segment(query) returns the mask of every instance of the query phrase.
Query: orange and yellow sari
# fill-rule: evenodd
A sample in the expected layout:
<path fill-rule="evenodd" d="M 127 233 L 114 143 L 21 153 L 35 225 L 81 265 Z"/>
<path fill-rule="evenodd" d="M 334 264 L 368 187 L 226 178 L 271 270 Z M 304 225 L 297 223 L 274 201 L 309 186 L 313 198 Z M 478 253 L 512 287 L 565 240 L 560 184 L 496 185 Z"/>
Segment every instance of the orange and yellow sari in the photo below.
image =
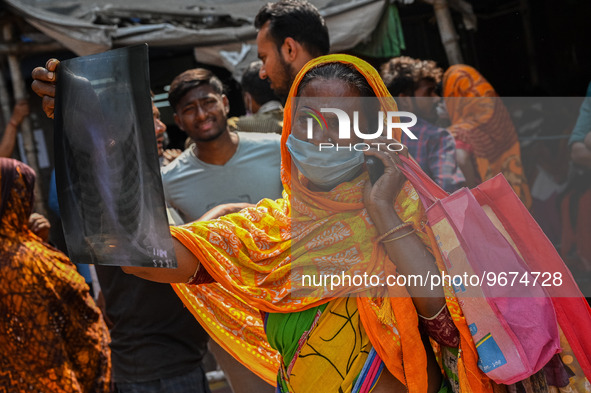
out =
<path fill-rule="evenodd" d="M 272 384 L 277 379 L 281 392 L 352 391 L 371 350 L 375 351 L 387 369 L 413 393 L 427 391 L 426 355 L 419 331 L 417 312 L 405 288 L 391 287 L 351 295 L 351 287 L 299 289 L 297 283 L 303 274 L 321 274 L 395 273 L 395 261 L 390 261 L 382 246 L 375 241 L 377 234 L 363 203 L 363 188 L 368 179 L 366 173 L 327 192 L 312 192 L 302 183 L 306 180 L 292 172 L 291 159 L 285 144 L 291 130 L 291 115 L 298 86 L 304 75 L 313 67 L 332 62 L 342 62 L 355 67 L 368 81 L 385 110 L 395 110 L 396 106 L 375 69 L 359 59 L 344 55 L 329 55 L 310 61 L 300 72 L 293 83 L 285 109 L 283 134 L 281 174 L 284 187 L 283 199 L 261 201 L 255 207 L 208 222 L 199 222 L 172 228 L 172 235 L 195 254 L 215 283 L 197 285 L 175 284 L 175 289 L 185 304 L 216 341 L 253 371 Z M 462 392 L 493 392 L 489 379 L 477 368 L 477 353 L 468 328 L 452 290 L 445 288 L 447 306 L 460 333 L 460 355 L 457 360 L 459 384 Z M 300 339 L 298 352 L 280 355 L 269 343 L 281 341 L 282 330 L 265 333 L 261 311 L 267 314 L 286 314 L 311 321 L 310 329 Z M 442 261 L 432 233 L 426 222 L 424 209 L 414 189 L 407 183 L 396 200 L 395 207 L 402 220 L 412 221 L 426 247 L 436 258 L 438 265 Z"/>
<path fill-rule="evenodd" d="M 0 392 L 105 393 L 110 391 L 111 365 L 110 361 L 109 334 L 101 313 L 94 303 L 84 279 L 65 255 L 49 246 L 28 229 L 28 220 L 32 209 L 35 174 L 31 168 L 20 162 L 6 158 L 0 158 L 0 385 Z"/>
<path fill-rule="evenodd" d="M 458 148 L 463 148 L 472 152 L 481 181 L 485 181 L 500 173 L 504 175 L 526 207 L 530 207 L 532 202 L 529 188 L 522 165 L 520 147 L 515 129 L 508 112 L 502 101 L 488 81 L 472 67 L 465 65 L 453 65 L 445 73 L 443 79 L 443 93 L 452 124 L 448 128 L 456 140 Z"/>

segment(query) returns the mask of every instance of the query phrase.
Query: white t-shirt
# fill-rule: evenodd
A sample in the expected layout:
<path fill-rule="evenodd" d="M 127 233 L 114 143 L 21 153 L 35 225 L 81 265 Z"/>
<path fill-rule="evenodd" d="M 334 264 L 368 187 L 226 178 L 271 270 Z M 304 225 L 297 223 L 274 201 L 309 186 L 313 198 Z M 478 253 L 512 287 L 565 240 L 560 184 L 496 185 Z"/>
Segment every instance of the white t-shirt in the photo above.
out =
<path fill-rule="evenodd" d="M 265 198 L 275 199 L 280 198 L 283 189 L 280 178 L 280 136 L 275 134 L 251 133 L 238 132 L 239 140 L 237 151 L 225 165 L 212 165 L 199 160 L 193 152 L 192 146 L 186 150 L 170 164 L 162 168 L 162 178 L 165 196 L 167 203 L 178 212 L 184 222 L 192 222 L 214 207 L 226 203 L 245 202 L 255 204 Z"/>

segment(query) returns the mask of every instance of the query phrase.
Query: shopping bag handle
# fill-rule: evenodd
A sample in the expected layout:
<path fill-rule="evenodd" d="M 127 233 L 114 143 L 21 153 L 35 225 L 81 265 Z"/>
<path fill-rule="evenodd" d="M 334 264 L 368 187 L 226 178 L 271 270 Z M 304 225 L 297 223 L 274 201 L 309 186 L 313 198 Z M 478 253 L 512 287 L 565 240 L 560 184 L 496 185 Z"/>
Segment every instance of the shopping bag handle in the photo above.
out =
<path fill-rule="evenodd" d="M 427 175 L 413 159 L 406 157 L 402 155 L 398 155 L 398 157 L 402 162 L 399 168 L 411 183 L 421 198 L 426 209 L 436 202 L 436 200 L 444 198 L 448 196 L 448 193 L 444 190 Z"/>

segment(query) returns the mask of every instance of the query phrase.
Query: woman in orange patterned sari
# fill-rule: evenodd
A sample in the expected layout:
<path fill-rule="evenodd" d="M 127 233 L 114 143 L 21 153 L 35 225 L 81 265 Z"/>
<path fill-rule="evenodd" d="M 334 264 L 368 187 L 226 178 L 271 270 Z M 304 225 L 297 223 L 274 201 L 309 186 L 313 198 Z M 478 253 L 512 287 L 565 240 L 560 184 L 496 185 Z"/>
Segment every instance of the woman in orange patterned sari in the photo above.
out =
<path fill-rule="evenodd" d="M 469 186 L 473 187 L 483 181 L 487 180 L 500 173 L 504 175 L 526 207 L 530 207 L 532 202 L 529 187 L 522 168 L 520 147 L 515 129 L 506 108 L 489 82 L 472 67 L 465 65 L 453 65 L 445 73 L 443 79 L 443 94 L 450 117 L 452 125 L 448 128 L 456 140 L 461 170 L 468 175 L 475 171 L 469 167 L 473 164 L 476 168 L 476 176 Z"/>
<path fill-rule="evenodd" d="M 13 159 L 0 158 L 0 385 L 0 392 L 89 393 L 110 392 L 110 356 L 108 331 L 99 309 L 95 306 L 83 277 L 78 274 L 75 267 L 64 254 L 44 243 L 28 229 L 28 220 L 33 204 L 34 171 L 26 165 Z"/>
<path fill-rule="evenodd" d="M 200 322 L 220 345 L 267 381 L 277 385 L 278 392 L 439 392 L 448 391 L 449 387 L 433 354 L 445 347 L 459 347 L 461 355 L 455 359 L 455 384 L 466 392 L 493 392 L 489 379 L 477 368 L 477 353 L 451 287 L 438 287 L 431 291 L 424 287 L 349 284 L 341 285 L 304 284 L 304 277 L 349 276 L 438 275 L 441 258 L 418 196 L 397 167 L 399 160 L 395 153 L 373 148 L 364 153 L 383 162 L 385 170 L 373 186 L 363 165 L 364 154 L 318 153 L 319 144 L 337 142 L 341 145 L 363 142 L 357 138 L 341 139 L 333 126 L 336 117 L 325 116 L 320 123 L 326 130 L 315 132 L 311 143 L 306 141 L 308 118 L 320 109 L 316 97 L 333 97 L 328 106 L 372 96 L 382 111 L 393 111 L 397 108 L 375 69 L 359 59 L 344 55 L 329 55 L 310 61 L 296 77 L 286 105 L 282 138 L 282 176 L 284 199 L 263 200 L 255 207 L 208 222 L 199 222 L 172 228 L 179 269 L 124 267 L 125 271 L 152 280 L 164 282 L 190 282 L 175 285 L 178 294 Z M 394 141 L 381 138 L 373 141 L 386 145 Z M 395 129 L 393 137 L 399 139 L 401 130 Z M 433 346 L 426 335 L 437 341 Z M 320 163 L 306 159 L 314 156 Z M 296 96 L 307 101 L 297 103 Z"/>

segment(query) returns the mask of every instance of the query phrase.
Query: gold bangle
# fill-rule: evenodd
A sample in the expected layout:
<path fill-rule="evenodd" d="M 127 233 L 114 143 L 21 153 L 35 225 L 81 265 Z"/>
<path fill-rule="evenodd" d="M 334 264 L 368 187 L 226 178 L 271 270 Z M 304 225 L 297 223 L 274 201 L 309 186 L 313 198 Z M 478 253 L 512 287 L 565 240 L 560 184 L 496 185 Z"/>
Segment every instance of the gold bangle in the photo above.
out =
<path fill-rule="evenodd" d="M 388 239 L 382 240 L 382 243 L 392 242 L 398 240 L 399 240 L 415 232 L 416 230 L 414 227 L 412 230 L 400 236 L 390 239 Z"/>
<path fill-rule="evenodd" d="M 399 230 L 413 225 L 412 224 L 411 222 L 403 222 L 403 223 L 391 229 L 382 235 L 377 238 L 377 242 L 381 242 L 387 237 L 391 235 Z"/>
<path fill-rule="evenodd" d="M 202 272 L 201 270 L 203 265 L 199 264 L 194 273 L 185 284 L 187 285 L 191 285 L 197 283 L 198 281 L 199 276 Z"/>

